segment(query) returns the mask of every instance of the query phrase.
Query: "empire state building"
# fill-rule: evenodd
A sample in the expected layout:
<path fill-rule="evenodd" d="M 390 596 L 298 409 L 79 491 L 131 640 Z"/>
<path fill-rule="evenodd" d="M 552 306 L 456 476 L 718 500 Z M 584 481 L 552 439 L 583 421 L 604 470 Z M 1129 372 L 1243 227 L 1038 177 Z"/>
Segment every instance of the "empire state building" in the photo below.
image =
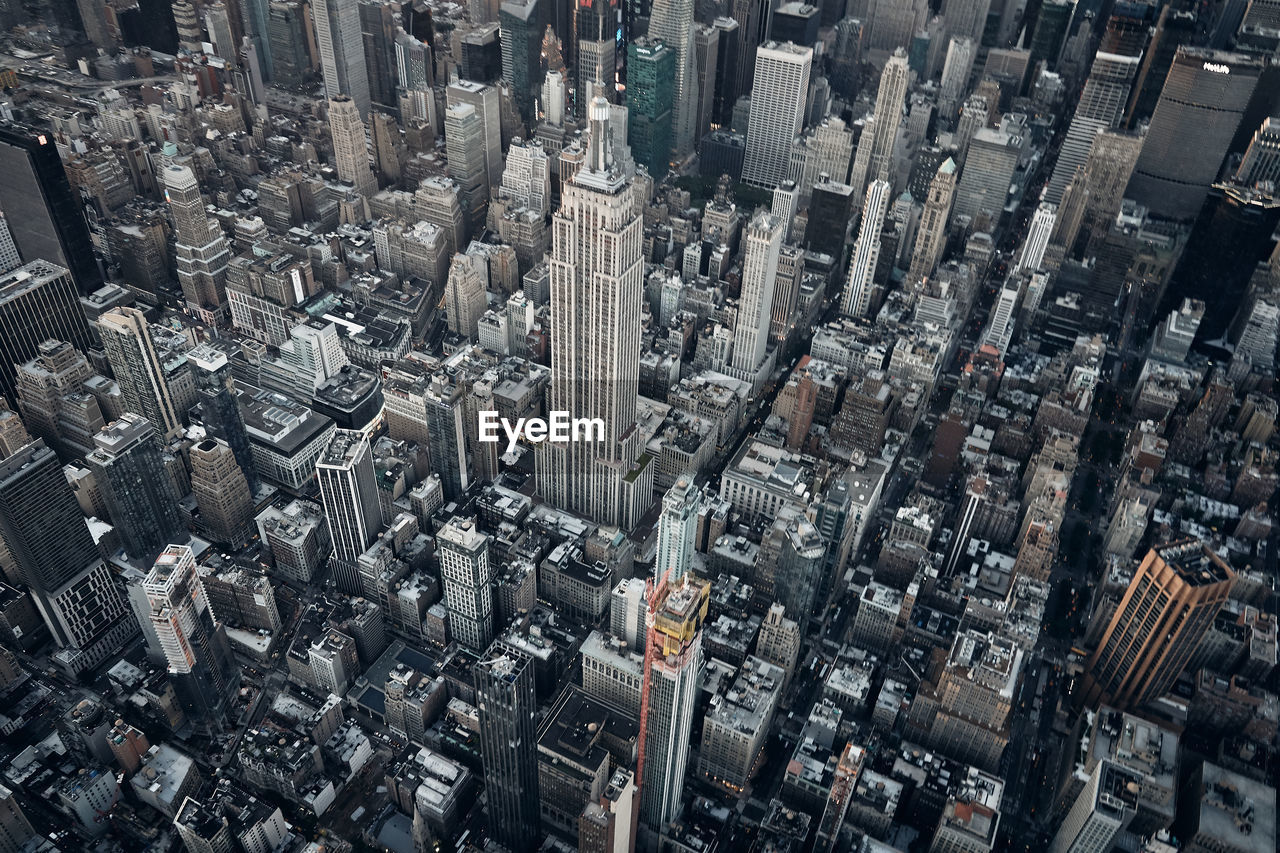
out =
<path fill-rule="evenodd" d="M 643 230 L 641 204 L 630 170 L 614 156 L 609 103 L 597 93 L 588 107 L 589 135 L 585 160 L 563 188 L 561 209 L 553 216 L 553 243 L 550 262 L 551 346 L 550 411 L 568 413 L 570 417 L 599 419 L 604 427 L 602 440 L 540 444 L 536 461 L 540 493 L 553 505 L 626 530 L 636 525 L 652 501 L 653 467 L 640 439 L 636 418 L 641 340 Z"/>

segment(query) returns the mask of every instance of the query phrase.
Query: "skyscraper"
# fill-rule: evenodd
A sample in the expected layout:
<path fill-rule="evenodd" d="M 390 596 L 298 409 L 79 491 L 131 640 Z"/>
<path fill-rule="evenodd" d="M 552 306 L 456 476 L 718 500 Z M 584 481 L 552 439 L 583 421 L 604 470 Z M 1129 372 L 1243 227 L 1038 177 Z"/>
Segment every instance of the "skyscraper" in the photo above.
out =
<path fill-rule="evenodd" d="M 756 49 L 755 69 L 752 90 L 752 107 L 748 120 L 742 178 L 744 182 L 768 188 L 774 187 L 789 177 L 792 143 L 803 127 L 805 106 L 812 67 L 813 49 L 788 43 L 781 44 L 770 41 Z"/>
<path fill-rule="evenodd" d="M 1182 47 L 1176 52 L 1125 195 L 1147 207 L 1152 216 L 1188 222 L 1196 217 L 1222 164 L 1268 61 L 1255 55 Z"/>
<path fill-rule="evenodd" d="M 947 242 L 947 228 L 956 186 L 957 169 L 954 160 L 948 157 L 939 167 L 930 185 L 917 234 L 907 278 L 907 282 L 912 284 L 920 282 L 933 273 L 942 257 Z"/>
<path fill-rule="evenodd" d="M 370 443 L 362 432 L 350 430 L 337 430 L 328 447 L 317 462 L 316 471 L 322 502 L 334 549 L 330 562 L 333 567 L 333 576 L 339 590 L 350 593 L 362 592 L 357 564 L 360 556 L 374 540 L 382 525 L 382 521 Z"/>
<path fill-rule="evenodd" d="M 1139 793 L 1145 780 L 1142 774 L 1108 759 L 1103 759 L 1094 766 L 1087 782 L 1063 819 L 1050 845 L 1049 853 L 1093 853 L 1109 850 L 1116 835 L 1126 828 L 1137 812 Z"/>
<path fill-rule="evenodd" d="M 1123 709 L 1139 707 L 1161 697 L 1177 679 L 1229 594 L 1236 574 L 1200 540 L 1188 539 L 1151 549 L 1138 568 L 1090 659 L 1078 693 L 1078 703 L 1091 708 L 1104 704 Z"/>
<path fill-rule="evenodd" d="M 981 42 L 986 23 L 991 0 L 948 0 L 945 7 L 944 16 L 946 33 L 951 37 L 961 37 L 970 39 L 975 46 Z"/>
<path fill-rule="evenodd" d="M 168 665 L 168 671 L 176 693 L 188 717 L 210 727 L 219 728 L 239 684 L 239 670 L 231 654 L 224 627 L 216 622 L 202 583 L 198 576 L 193 552 L 186 545 L 171 545 L 159 555 L 142 585 L 148 601 L 151 621 Z"/>
<path fill-rule="evenodd" d="M 446 89 L 446 103 L 450 106 L 457 104 L 469 104 L 474 107 L 481 124 L 481 144 L 487 185 L 496 188 L 503 180 L 504 170 L 499 91 L 496 87 L 465 80 L 457 80 L 450 83 Z"/>
<path fill-rule="evenodd" d="M 1269 192 L 1260 192 L 1230 184 L 1215 184 L 1196 220 L 1155 316 L 1160 317 L 1177 308 L 1185 298 L 1201 299 L 1207 307 L 1198 335 L 1204 340 L 1215 340 L 1225 333 L 1235 313 L 1244 300 L 1259 263 L 1272 256 L 1276 243 L 1274 236 L 1280 223 L 1280 198 Z"/>
<path fill-rule="evenodd" d="M 133 307 L 118 307 L 100 316 L 98 320 L 98 328 L 106 355 L 122 393 L 127 410 L 143 416 L 168 439 L 182 432 L 181 414 L 177 411 L 151 337 L 149 326 L 143 313 Z"/>
<path fill-rule="evenodd" d="M 593 84 L 603 84 L 605 98 L 612 102 L 615 98 L 615 79 L 617 71 L 617 15 L 616 0 L 579 0 L 574 6 L 574 59 L 577 75 L 575 90 L 575 115 L 585 119 L 590 100 L 595 94 Z"/>
<path fill-rule="evenodd" d="M 905 51 L 899 48 L 887 61 L 881 75 L 871 126 L 864 131 L 858 145 L 850 180 L 856 198 L 861 198 L 869 181 L 889 181 L 892 177 L 893 153 L 911 74 Z"/>
<path fill-rule="evenodd" d="M 78 291 L 86 295 L 98 288 L 102 282 L 86 222 L 75 193 L 69 183 L 52 135 L 15 124 L 7 124 L 0 129 L 0 206 L 6 218 L 22 260 L 29 262 L 41 260 L 67 268 Z M 11 365 L 6 363 L 4 370 L 11 370 Z"/>
<path fill-rule="evenodd" d="M 713 89 L 713 102 L 710 114 L 712 123 L 724 127 L 730 124 L 734 105 L 738 95 L 738 78 L 739 54 L 742 49 L 740 34 L 741 28 L 738 22 L 731 17 L 722 17 L 715 18 L 712 25 L 718 32 L 719 49 L 717 55 L 716 71 Z"/>
<path fill-rule="evenodd" d="M 136 634 L 138 627 L 99 555 L 76 499 L 53 452 L 37 439 L 0 463 L 0 536 L 60 650 L 53 659 L 77 675 L 104 662 Z"/>
<path fill-rule="evenodd" d="M 852 255 L 842 312 L 851 317 L 865 317 L 870 308 L 871 292 L 881 245 L 881 233 L 888 207 L 890 186 L 887 181 L 875 180 L 868 187 L 857 241 Z"/>
<path fill-rule="evenodd" d="M 361 117 L 367 115 L 371 104 L 371 95 L 364 53 L 364 47 L 359 10 L 359 0 L 314 0 L 312 8 L 316 37 L 316 46 L 319 53 L 325 93 L 330 100 L 344 94 L 349 96 L 355 104 Z"/>
<path fill-rule="evenodd" d="M 21 258 L 7 221 L 2 209 L 0 209 L 0 275 L 6 274 L 22 264 Z"/>
<path fill-rule="evenodd" d="M 746 228 L 741 288 L 738 313 L 734 331 L 734 345 L 731 367 L 743 377 L 754 376 L 764 362 L 768 341 L 779 255 L 786 226 L 782 219 L 762 210 Z"/>
<path fill-rule="evenodd" d="M 671 156 L 673 121 L 672 111 L 676 60 L 675 54 L 662 41 L 652 41 L 646 37 L 638 37 L 628 47 L 628 83 L 626 91 L 626 103 L 628 110 L 628 136 L 633 156 L 638 164 L 644 166 L 655 180 L 660 180 L 667 173 Z"/>
<path fill-rule="evenodd" d="M 191 486 L 200 514 L 200 523 L 214 541 L 238 548 L 243 547 L 254 534 L 254 502 L 246 480 L 231 449 L 226 443 L 216 439 L 207 438 L 190 448 Z"/>
<path fill-rule="evenodd" d="M 87 319 L 79 302 L 75 284 L 67 268 L 37 259 L 0 276 L 0 371 L 0 391 L 12 404 L 17 402 L 16 366 L 24 364 L 39 354 L 41 344 L 47 340 L 67 341 L 80 351 L 87 351 L 93 343 Z"/>
<path fill-rule="evenodd" d="M 540 831 L 538 755 L 535 722 L 537 704 L 534 683 L 534 661 L 523 650 L 497 639 L 488 649 L 474 668 L 481 754 L 483 762 L 490 833 L 493 839 L 513 853 L 525 853 L 537 847 Z"/>
<path fill-rule="evenodd" d="M 127 411 L 122 417 L 103 428 L 94 439 L 96 447 L 84 458 L 103 493 L 111 518 L 130 557 L 147 561 L 169 543 L 188 541 L 182 526 L 178 505 L 181 498 L 165 465 L 158 434 L 150 420 Z"/>
<path fill-rule="evenodd" d="M 645 828 L 656 835 L 679 816 L 688 759 L 690 733 L 696 708 L 703 659 L 702 626 L 708 613 L 710 585 L 687 574 L 675 582 L 666 581 L 656 584 L 647 613 L 638 773 L 641 790 L 640 821 Z"/>
<path fill-rule="evenodd" d="M 499 11 L 503 79 L 510 88 L 512 97 L 526 125 L 533 125 L 536 116 L 535 102 L 541 83 L 541 29 L 539 25 L 538 0 L 502 0 Z"/>
<path fill-rule="evenodd" d="M 352 97 L 342 95 L 331 98 L 329 102 L 329 124 L 334 152 L 334 163 L 339 179 L 353 185 L 360 194 L 369 197 L 377 191 L 377 183 L 370 166 L 366 130 L 356 103 Z"/>
<path fill-rule="evenodd" d="M 270 81 L 282 87 L 290 88 L 302 85 L 312 72 L 307 46 L 306 22 L 302 0 L 270 0 L 267 27 L 264 37 L 267 50 L 258 54 L 271 69 Z"/>
<path fill-rule="evenodd" d="M 272 46 L 269 33 L 271 0 L 239 0 L 240 17 L 243 34 L 252 44 L 260 61 L 264 76 L 269 82 L 272 78 L 272 70 L 274 66 Z M 233 44 L 227 44 L 228 49 L 233 52 L 237 47 Z"/>
<path fill-rule="evenodd" d="M 1255 132 L 1234 176 L 1236 181 L 1246 186 L 1252 186 L 1261 181 L 1280 181 L 1280 119 L 1267 117 Z"/>
<path fill-rule="evenodd" d="M 1040 268 L 1056 219 L 1056 206 L 1043 201 L 1037 208 L 1031 220 L 1020 256 L 1012 271 L 1015 274 L 1023 271 L 1034 272 Z"/>
<path fill-rule="evenodd" d="M 397 84 L 395 43 L 397 32 L 403 32 L 403 6 L 399 3 L 386 0 L 359 0 L 358 6 L 363 52 L 370 95 L 371 104 L 386 110 L 395 110 L 397 103 L 396 90 Z"/>
<path fill-rule="evenodd" d="M 1058 159 L 1042 200 L 1057 204 L 1061 202 L 1064 189 L 1079 167 L 1084 164 L 1096 132 L 1116 127 L 1128 100 L 1130 89 L 1140 62 L 1146 38 L 1146 20 L 1153 13 L 1153 7 L 1136 3 L 1125 3 L 1116 5 L 1060 149 Z"/>
<path fill-rule="evenodd" d="M 714 107 L 714 88 L 720 48 L 720 30 L 716 27 L 699 24 L 694 28 L 694 71 L 693 76 L 697 106 L 693 123 L 694 144 L 696 145 L 710 129 L 713 120 L 711 114 Z"/>
<path fill-rule="evenodd" d="M 939 117 L 950 126 L 957 118 L 960 105 L 968 88 L 968 82 L 972 72 L 975 50 L 973 41 L 963 38 L 952 38 L 949 43 L 940 82 L 938 101 Z"/>
<path fill-rule="evenodd" d="M 458 186 L 463 207 L 469 217 L 471 233 L 477 234 L 482 231 L 486 220 L 489 191 L 485 159 L 484 123 L 475 107 L 468 103 L 457 103 L 447 107 L 444 118 L 445 137 L 447 156 L 447 174 Z"/>
<path fill-rule="evenodd" d="M 1029 47 L 1030 51 L 1028 65 L 1033 68 L 1039 61 L 1044 61 L 1048 70 L 1054 70 L 1057 66 L 1057 59 L 1077 5 L 1071 0 L 1045 0 L 1040 7 Z"/>
<path fill-rule="evenodd" d="M 174 221 L 175 255 L 178 277 L 188 309 L 209 322 L 215 323 L 227 314 L 226 282 L 227 266 L 231 256 L 230 246 L 218 223 L 207 216 L 204 203 L 195 174 L 189 167 L 174 163 L 164 169 L 165 196 Z"/>
<path fill-rule="evenodd" d="M 426 421 L 432 467 L 440 475 L 445 500 L 455 500 L 461 497 L 469 486 L 473 477 L 469 455 L 467 451 L 464 421 L 464 406 L 468 390 L 460 383 L 441 372 L 433 376 L 425 394 Z"/>
<path fill-rule="evenodd" d="M 680 476 L 667 492 L 662 501 L 662 510 L 658 520 L 658 539 L 654 570 L 656 583 L 661 583 L 665 575 L 670 583 L 675 584 L 689 571 L 692 559 L 701 494 L 689 472 Z"/>
<path fill-rule="evenodd" d="M 1017 167 L 1021 149 L 1021 139 L 1015 134 L 1001 129 L 981 128 L 975 133 L 969 146 L 958 185 L 952 212 L 953 220 L 962 216 L 969 218 L 970 227 L 979 228 L 998 223 L 1003 214 L 1008 197 L 1010 184 Z"/>
<path fill-rule="evenodd" d="M 453 519 L 438 531 L 437 543 L 444 597 L 449 611 L 451 635 L 461 644 L 478 652 L 488 647 L 493 637 L 492 567 L 489 558 L 489 537 L 477 530 L 473 521 Z"/>
<path fill-rule="evenodd" d="M 672 90 L 674 99 L 672 145 L 673 159 L 682 160 L 691 154 L 696 141 L 694 134 L 698 106 L 694 68 L 694 0 L 651 0 L 648 38 L 662 41 L 675 55 L 675 73 Z"/>
<path fill-rule="evenodd" d="M 249 438 L 236 400 L 237 396 L 229 362 L 224 353 L 209 345 L 200 345 L 186 354 L 195 371 L 199 404 L 199 416 L 207 435 L 224 442 L 230 447 L 251 491 L 256 490 L 258 481 Z"/>
<path fill-rule="evenodd" d="M 653 469 L 640 443 L 636 424 L 641 326 L 643 227 L 634 181 L 614 159 L 609 132 L 610 107 L 599 95 L 591 105 L 587 152 L 582 164 L 563 188 L 561 208 L 554 218 L 554 235 L 551 259 L 551 379 L 549 410 L 568 412 L 571 418 L 600 419 L 604 433 L 595 440 L 540 444 L 536 458 L 538 487 L 552 505 L 579 512 L 599 521 L 628 528 L 637 523 L 651 501 Z"/>

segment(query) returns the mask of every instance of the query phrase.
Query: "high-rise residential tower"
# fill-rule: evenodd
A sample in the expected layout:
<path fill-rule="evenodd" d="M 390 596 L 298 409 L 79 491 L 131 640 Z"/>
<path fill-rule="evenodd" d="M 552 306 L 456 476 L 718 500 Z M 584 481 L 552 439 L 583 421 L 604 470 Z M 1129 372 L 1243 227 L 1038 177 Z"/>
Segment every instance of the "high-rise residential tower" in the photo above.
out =
<path fill-rule="evenodd" d="M 371 103 L 371 97 L 359 10 L 359 0 L 313 0 L 312 13 L 326 97 L 332 99 L 345 94 L 355 103 L 360 116 L 368 115 Z"/>
<path fill-rule="evenodd" d="M 362 591 L 357 564 L 360 556 L 374 540 L 383 524 L 369 439 L 360 431 L 338 430 L 316 464 L 316 474 L 334 551 L 330 561 L 337 586 L 342 592 L 357 593 Z"/>
<path fill-rule="evenodd" d="M 745 243 L 739 308 L 734 331 L 734 345 L 731 366 L 744 379 L 755 375 L 764 362 L 768 341 L 779 255 L 787 224 L 778 216 L 762 211 L 749 223 L 744 236 Z"/>
<path fill-rule="evenodd" d="M 239 669 L 231 654 L 224 627 L 216 622 L 206 592 L 198 575 L 193 551 L 185 545 L 172 545 L 160 554 L 143 582 L 143 589 L 148 600 L 150 620 L 168 665 L 168 671 L 176 693 L 188 717 L 213 728 L 219 728 L 239 684 Z"/>
<path fill-rule="evenodd" d="M 658 520 L 658 538 L 654 572 L 655 583 L 660 583 L 665 576 L 673 584 L 680 580 L 690 569 L 695 540 L 698 514 L 701 501 L 701 494 L 690 472 L 681 475 L 664 496 L 661 513 Z"/>
<path fill-rule="evenodd" d="M 230 245 L 217 222 L 208 218 L 197 179 L 190 167 L 174 163 L 166 167 L 163 173 L 166 197 L 174 223 L 175 247 L 174 251 L 178 278 L 188 310 L 214 324 L 227 314 L 226 277 L 231 256 Z"/>
<path fill-rule="evenodd" d="M 489 558 L 489 537 L 476 529 L 474 521 L 453 519 L 437 532 L 437 545 L 445 600 L 449 611 L 451 636 L 464 646 L 479 652 L 489 646 L 493 636 L 492 568 Z"/>
<path fill-rule="evenodd" d="M 1220 557 L 1199 540 L 1192 539 L 1152 548 L 1139 566 L 1090 659 L 1078 693 L 1078 702 L 1091 709 L 1103 704 L 1125 709 L 1141 706 L 1161 697 L 1179 676 L 1229 594 L 1236 575 Z"/>
<path fill-rule="evenodd" d="M 591 105 L 588 142 L 585 160 L 562 189 L 562 206 L 554 218 L 551 263 L 551 365 L 550 410 L 566 412 L 571 419 L 588 419 L 592 440 L 542 443 L 536 457 L 539 490 L 553 505 L 579 512 L 599 521 L 631 528 L 645 512 L 651 500 L 653 469 L 638 440 L 637 415 L 642 287 L 643 225 L 634 181 L 614 158 L 609 129 L 610 105 L 599 95 Z"/>
<path fill-rule="evenodd" d="M 540 831 L 540 814 L 538 754 L 535 720 L 537 709 L 533 659 L 522 650 L 498 639 L 488 648 L 474 668 L 475 687 L 490 833 L 493 839 L 513 853 L 527 853 L 537 847 Z"/>
<path fill-rule="evenodd" d="M 802 128 L 813 59 L 813 48 L 771 41 L 757 48 L 752 93 L 752 107 L 748 120 L 742 178 L 745 183 L 771 188 L 788 179 L 790 170 L 792 145 Z"/>
<path fill-rule="evenodd" d="M 665 581 L 656 585 L 649 604 L 644 664 L 638 775 L 641 789 L 640 822 L 650 833 L 657 834 L 679 816 L 690 747 L 689 743 L 703 662 L 702 627 L 708 612 L 710 587 L 708 583 L 687 574 L 675 582 Z"/>
<path fill-rule="evenodd" d="M 182 432 L 181 414 L 176 409 L 162 366 L 157 355 L 145 315 L 140 310 L 130 307 L 119 307 L 99 316 L 98 327 L 104 350 L 124 398 L 126 409 L 144 417 L 167 439 L 178 435 Z"/>
<path fill-rule="evenodd" d="M 137 633 L 138 626 L 113 583 L 111 573 L 100 558 L 78 503 L 53 452 L 37 439 L 0 463 L 0 537 L 60 650 L 52 658 L 77 675 L 106 661 Z"/>

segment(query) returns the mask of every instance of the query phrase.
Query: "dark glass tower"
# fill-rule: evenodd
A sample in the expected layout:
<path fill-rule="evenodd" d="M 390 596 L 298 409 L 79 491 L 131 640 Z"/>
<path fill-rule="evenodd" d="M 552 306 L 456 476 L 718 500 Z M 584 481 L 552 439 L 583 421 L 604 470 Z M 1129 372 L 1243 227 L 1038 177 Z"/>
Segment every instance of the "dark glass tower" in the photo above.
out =
<path fill-rule="evenodd" d="M 43 260 L 36 260 L 0 276 L 0 392 L 13 404 L 16 400 L 16 365 L 23 364 L 36 356 L 42 343 L 51 339 L 69 342 L 82 352 L 87 352 L 93 343 L 87 319 L 81 306 L 75 285 L 66 268 Z"/>
<path fill-rule="evenodd" d="M 1140 122 L 1152 117 L 1176 53 L 1179 47 L 1190 42 L 1195 35 L 1197 18 L 1194 13 L 1185 11 L 1174 11 L 1172 5 L 1167 5 L 1162 11 L 1132 90 L 1131 97 L 1124 124 L 1128 128 L 1136 128 Z"/>
<path fill-rule="evenodd" d="M 663 42 L 641 37 L 628 46 L 629 83 L 626 92 L 626 101 L 628 109 L 628 138 L 634 159 L 646 168 L 651 176 L 659 179 L 667 173 L 671 150 L 673 88 L 676 60 L 675 54 Z"/>
<path fill-rule="evenodd" d="M 1044 61 L 1050 70 L 1054 69 L 1075 9 L 1075 4 L 1069 0 L 1046 0 L 1041 6 L 1035 24 L 1030 46 L 1031 53 L 1028 64 L 1033 68 L 1039 61 Z"/>
<path fill-rule="evenodd" d="M 54 591 L 65 584 L 99 557 L 79 506 L 67 484 L 57 457 L 41 440 L 36 440 L 5 461 L 0 471 L 0 534 L 9 547 L 26 583 L 37 591 Z"/>
<path fill-rule="evenodd" d="M 511 89 L 513 99 L 525 124 L 534 124 L 535 103 L 541 84 L 540 65 L 542 30 L 539 25 L 538 0 L 502 0 L 499 14 L 501 51 L 503 63 L 503 76 Z"/>
<path fill-rule="evenodd" d="M 1280 223 L 1280 199 L 1233 185 L 1216 184 L 1211 189 L 1193 227 L 1189 240 L 1154 318 L 1166 316 L 1187 298 L 1205 301 L 1206 309 L 1197 334 L 1197 340 L 1213 341 L 1222 336 L 1245 295 L 1251 278 L 1258 264 L 1267 259 L 1275 246 L 1274 235 Z"/>
<path fill-rule="evenodd" d="M 534 666 L 531 656 L 501 640 L 496 640 L 473 668 L 479 714 L 480 742 L 484 770 L 490 831 L 493 839 L 515 853 L 525 853 L 536 848 L 540 833 L 537 743 L 534 718 L 537 706 L 534 685 Z"/>
<path fill-rule="evenodd" d="M 69 269 L 80 293 L 86 295 L 101 286 L 102 281 L 82 209 L 69 183 L 52 135 L 15 124 L 0 127 L 0 202 L 22 260 L 28 262 L 41 259 L 55 263 Z"/>
<path fill-rule="evenodd" d="M 169 543 L 187 541 L 188 537 L 182 527 L 178 509 L 180 497 L 165 466 L 156 430 L 149 420 L 127 412 L 122 418 L 103 428 L 95 438 L 96 447 L 86 458 L 86 463 L 96 476 L 112 519 L 130 556 L 148 561 Z"/>
<path fill-rule="evenodd" d="M 188 360 L 194 365 L 199 395 L 199 416 L 209 436 L 223 441 L 229 446 L 252 491 L 256 491 L 258 483 L 250 442 L 238 404 L 229 362 L 225 354 L 210 346 L 200 346 L 188 353 Z"/>
<path fill-rule="evenodd" d="M 0 463 L 0 534 L 60 650 L 51 657 L 54 663 L 76 676 L 103 663 L 138 632 L 137 620 L 131 616 L 100 557 L 55 454 L 38 439 Z"/>

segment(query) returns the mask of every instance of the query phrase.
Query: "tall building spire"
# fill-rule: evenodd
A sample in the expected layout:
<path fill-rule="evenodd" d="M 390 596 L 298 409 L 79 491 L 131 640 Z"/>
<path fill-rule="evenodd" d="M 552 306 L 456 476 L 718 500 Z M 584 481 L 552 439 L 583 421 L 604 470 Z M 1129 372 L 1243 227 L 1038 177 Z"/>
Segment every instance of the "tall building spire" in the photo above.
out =
<path fill-rule="evenodd" d="M 591 99 L 588 115 L 589 120 L 588 167 L 596 171 L 606 172 L 613 164 L 611 136 L 609 127 L 610 115 L 610 105 L 600 92 L 599 84 L 593 84 L 598 87 L 596 95 Z"/>

